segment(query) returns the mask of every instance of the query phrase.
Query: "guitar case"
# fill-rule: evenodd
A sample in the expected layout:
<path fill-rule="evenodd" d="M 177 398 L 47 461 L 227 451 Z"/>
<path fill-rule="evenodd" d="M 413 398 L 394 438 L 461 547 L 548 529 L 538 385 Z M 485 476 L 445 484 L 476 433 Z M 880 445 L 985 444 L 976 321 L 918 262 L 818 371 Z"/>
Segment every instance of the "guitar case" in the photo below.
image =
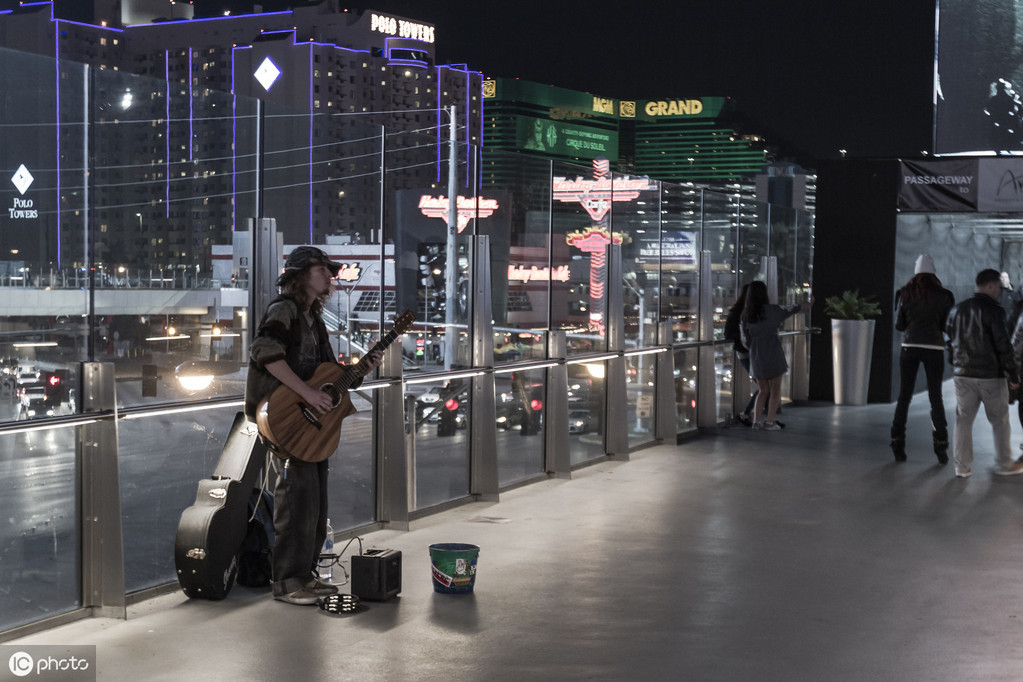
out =
<path fill-rule="evenodd" d="M 212 478 L 199 481 L 196 502 L 182 512 L 175 540 L 175 563 L 180 586 L 189 598 L 223 599 L 233 586 L 238 570 L 238 555 L 247 530 L 249 500 L 254 488 L 258 487 L 258 478 L 266 460 L 267 447 L 259 437 L 256 424 L 240 412 L 236 416 Z"/>

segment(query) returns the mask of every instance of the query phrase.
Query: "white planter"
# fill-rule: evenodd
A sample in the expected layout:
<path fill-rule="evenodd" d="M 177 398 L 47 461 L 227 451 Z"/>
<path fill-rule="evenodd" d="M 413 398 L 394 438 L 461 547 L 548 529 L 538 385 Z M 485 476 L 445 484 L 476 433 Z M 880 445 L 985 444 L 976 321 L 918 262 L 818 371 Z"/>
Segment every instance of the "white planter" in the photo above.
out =
<path fill-rule="evenodd" d="M 875 320 L 832 320 L 832 349 L 834 388 L 834 400 L 837 405 L 864 405 L 867 401 L 875 324 Z"/>

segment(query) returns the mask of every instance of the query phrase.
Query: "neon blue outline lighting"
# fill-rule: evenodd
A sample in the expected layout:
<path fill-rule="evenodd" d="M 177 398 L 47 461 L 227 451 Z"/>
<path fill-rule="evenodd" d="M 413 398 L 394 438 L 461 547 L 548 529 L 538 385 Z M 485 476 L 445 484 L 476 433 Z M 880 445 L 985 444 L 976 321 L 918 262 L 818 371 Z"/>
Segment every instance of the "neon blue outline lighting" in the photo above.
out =
<path fill-rule="evenodd" d="M 61 238 L 62 228 L 61 183 L 61 147 L 60 130 L 61 110 L 60 87 L 60 41 L 59 30 L 55 29 L 54 33 L 55 51 L 55 102 L 56 156 L 56 197 L 57 209 L 56 213 L 57 219 L 57 259 L 58 269 L 61 265 Z"/>
<path fill-rule="evenodd" d="M 291 10 L 283 10 L 285 11 L 267 12 L 259 14 L 251 14 L 232 16 L 226 16 L 186 19 L 162 22 L 156 24 L 150 23 L 129 25 L 125 28 L 155 27 L 187 23 L 191 23 L 212 21 L 233 20 L 250 17 L 262 17 L 275 15 L 292 14 Z"/>
<path fill-rule="evenodd" d="M 171 89 L 169 73 L 169 50 L 165 50 L 165 81 L 166 85 L 165 120 L 165 217 L 169 218 L 169 211 L 170 205 L 169 201 L 170 179 L 170 107 Z"/>
<path fill-rule="evenodd" d="M 438 140 L 437 147 L 437 169 L 436 182 L 441 182 L 441 166 L 443 131 L 444 127 L 440 113 L 443 108 L 441 102 L 441 70 L 448 67 L 441 65 L 437 65 L 437 78 L 435 85 L 437 92 L 437 113 L 436 117 L 437 123 L 437 136 Z"/>
<path fill-rule="evenodd" d="M 232 182 L 231 205 L 231 223 L 232 233 L 237 231 L 237 136 L 237 94 L 235 78 L 236 67 L 235 56 L 235 51 L 239 48 L 236 46 L 232 46 L 231 51 L 231 83 L 232 105 Z"/>
<path fill-rule="evenodd" d="M 191 45 L 188 49 L 189 54 L 188 75 L 188 93 L 189 115 L 189 130 L 188 145 L 189 161 L 194 161 L 193 149 L 194 145 L 193 140 L 194 131 L 193 122 L 194 115 L 193 102 L 193 92 L 192 85 L 193 77 L 192 73 L 193 65 L 192 58 L 193 58 Z"/>
<path fill-rule="evenodd" d="M 64 19 L 58 19 L 60 18 L 54 20 L 63 23 L 72 24 L 85 27 L 116 32 L 123 33 L 124 29 L 113 27 L 87 23 Z"/>
<path fill-rule="evenodd" d="M 404 59 L 388 59 L 388 65 L 393 66 L 409 66 L 419 68 L 424 68 L 428 67 L 428 63 L 423 61 L 410 60 Z"/>
<path fill-rule="evenodd" d="M 308 170 L 309 180 L 308 198 L 309 228 L 309 244 L 314 244 L 313 199 L 313 138 L 314 116 L 313 100 L 314 98 L 314 58 L 312 45 L 310 43 L 309 50 L 309 166 Z"/>

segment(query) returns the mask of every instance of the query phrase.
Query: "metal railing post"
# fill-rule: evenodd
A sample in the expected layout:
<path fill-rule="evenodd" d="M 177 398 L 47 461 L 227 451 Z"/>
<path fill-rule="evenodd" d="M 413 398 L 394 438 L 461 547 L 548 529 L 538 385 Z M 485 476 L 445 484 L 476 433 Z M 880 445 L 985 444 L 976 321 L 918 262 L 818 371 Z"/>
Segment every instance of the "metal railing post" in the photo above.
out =
<path fill-rule="evenodd" d="M 608 456 L 618 460 L 628 460 L 627 408 L 628 404 L 626 373 L 626 359 L 620 355 L 606 361 L 606 400 L 605 445 Z M 621 246 L 617 244 L 607 245 L 607 303 L 605 313 L 607 341 L 607 352 L 620 353 L 624 350 L 624 299 L 623 268 Z"/>
<path fill-rule="evenodd" d="M 91 607 L 95 616 L 126 618 L 125 578 L 118 454 L 118 434 L 114 363 L 84 362 L 81 366 L 82 388 L 81 405 L 83 414 L 113 411 L 113 417 L 78 427 L 77 451 L 81 506 L 82 566 L 82 602 L 84 607 Z"/>
<path fill-rule="evenodd" d="M 470 425 L 471 493 L 478 499 L 496 501 L 498 497 L 499 479 L 497 452 L 495 381 L 492 371 L 472 378 L 471 418 Z M 474 238 L 473 293 L 473 304 L 470 309 L 473 350 L 472 364 L 474 368 L 491 369 L 494 365 L 493 342 L 492 286 L 490 259 L 490 236 L 480 235 Z"/>
<path fill-rule="evenodd" d="M 656 354 L 655 377 L 655 401 L 654 405 L 655 427 L 655 438 L 661 442 L 674 443 L 677 439 L 677 408 L 675 396 L 675 390 L 674 363 L 675 355 L 671 347 L 673 340 L 672 321 L 658 323 L 658 333 L 657 344 L 668 347 L 668 351 Z"/>
<path fill-rule="evenodd" d="M 547 473 L 558 478 L 571 478 L 570 438 L 568 428 L 568 368 L 564 362 L 567 351 L 567 335 L 565 331 L 553 330 L 547 334 L 547 360 L 560 363 L 547 369 L 545 400 L 545 468 Z"/>
<path fill-rule="evenodd" d="M 374 410 L 376 439 L 375 452 L 379 494 L 377 508 L 378 520 L 395 529 L 408 531 L 410 506 L 414 501 L 409 494 L 410 471 L 406 447 L 414 447 L 408 428 L 396 429 L 395 424 L 407 424 L 403 391 L 403 366 L 400 342 L 386 348 L 380 370 L 381 377 L 398 378 L 397 383 L 377 390 L 374 397 L 376 402 Z M 414 408 L 411 417 L 414 429 Z"/>
<path fill-rule="evenodd" d="M 697 427 L 702 428 L 717 428 L 717 415 L 715 349 L 713 343 L 707 343 L 699 347 L 698 356 L 697 387 Z M 710 251 L 701 251 L 699 266 L 699 341 L 712 342 L 714 327 L 712 267 L 712 255 Z"/>

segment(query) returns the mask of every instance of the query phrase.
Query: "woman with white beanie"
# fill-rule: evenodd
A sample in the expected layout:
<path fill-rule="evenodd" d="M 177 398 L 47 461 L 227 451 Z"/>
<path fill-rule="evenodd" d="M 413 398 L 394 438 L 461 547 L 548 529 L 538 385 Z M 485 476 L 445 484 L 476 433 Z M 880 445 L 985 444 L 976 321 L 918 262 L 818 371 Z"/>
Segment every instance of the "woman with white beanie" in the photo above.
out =
<path fill-rule="evenodd" d="M 914 275 L 896 294 L 896 329 L 904 333 L 899 362 L 900 372 L 900 391 L 891 430 L 891 445 L 896 461 L 905 461 L 907 457 L 905 448 L 908 408 L 913 396 L 919 366 L 923 364 L 927 381 L 934 451 L 940 464 L 948 463 L 948 436 L 947 421 L 942 398 L 942 383 L 944 368 L 944 329 L 946 319 L 955 302 L 953 294 L 945 288 L 935 274 L 934 260 L 928 254 L 921 254 L 916 261 Z"/>

